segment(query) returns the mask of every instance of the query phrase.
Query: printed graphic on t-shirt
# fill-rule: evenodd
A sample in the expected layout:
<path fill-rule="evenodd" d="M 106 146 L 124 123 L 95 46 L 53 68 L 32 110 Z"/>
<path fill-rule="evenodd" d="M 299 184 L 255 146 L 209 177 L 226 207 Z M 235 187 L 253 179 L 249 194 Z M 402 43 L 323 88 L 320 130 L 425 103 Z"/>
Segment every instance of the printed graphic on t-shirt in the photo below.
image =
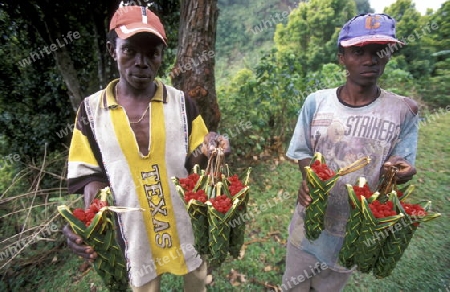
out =
<path fill-rule="evenodd" d="M 168 213 L 161 184 L 159 168 L 157 164 L 153 164 L 152 167 L 152 171 L 146 172 L 142 172 L 141 175 L 143 180 L 148 180 L 148 183 L 143 184 L 144 191 L 145 191 L 148 203 L 150 207 L 151 216 L 154 229 L 155 236 L 154 240 L 159 247 L 163 248 L 172 246 L 172 239 L 170 234 L 162 231 L 168 230 L 171 227 L 167 219 Z"/>
<path fill-rule="evenodd" d="M 351 115 L 329 118 L 329 114 L 321 114 L 318 120 L 314 119 L 312 125 L 311 138 L 312 144 L 316 151 L 321 152 L 327 158 L 327 162 L 331 168 L 336 169 L 342 168 L 361 158 L 369 156 L 372 160 L 371 165 L 379 165 L 380 162 L 387 154 L 399 135 L 400 128 L 400 124 L 385 118 L 381 118 L 371 115 Z M 364 174 L 368 176 L 373 169 L 369 166 L 364 169 Z"/>

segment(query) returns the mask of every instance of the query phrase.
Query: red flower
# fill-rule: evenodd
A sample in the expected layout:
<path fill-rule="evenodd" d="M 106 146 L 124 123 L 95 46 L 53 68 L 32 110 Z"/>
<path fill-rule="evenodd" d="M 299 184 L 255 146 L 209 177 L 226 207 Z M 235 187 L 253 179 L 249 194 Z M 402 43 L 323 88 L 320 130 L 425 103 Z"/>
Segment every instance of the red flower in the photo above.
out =
<path fill-rule="evenodd" d="M 232 202 L 230 198 L 225 195 L 222 195 L 215 198 L 212 198 L 208 201 L 210 201 L 215 209 L 220 212 L 224 214 L 228 212 L 232 205 Z"/>
<path fill-rule="evenodd" d="M 86 214 L 85 216 L 85 211 L 82 209 L 78 208 L 73 211 L 73 215 L 78 219 L 83 222 L 85 222 Z"/>
<path fill-rule="evenodd" d="M 372 196 L 372 192 L 367 184 L 366 183 L 363 187 L 355 186 L 357 185 L 353 186 L 354 193 L 355 191 L 356 196 L 360 201 L 361 197 L 362 196 L 364 196 L 366 198 L 368 198 Z"/>
<path fill-rule="evenodd" d="M 106 201 L 102 201 L 98 199 L 94 199 L 89 208 L 85 211 L 82 209 L 78 208 L 73 211 L 73 215 L 81 221 L 87 226 L 91 225 L 92 220 L 99 211 L 99 210 L 107 205 Z"/>
<path fill-rule="evenodd" d="M 426 211 L 423 208 L 423 207 L 417 204 L 411 204 L 403 202 L 400 202 L 406 213 L 415 219 L 417 218 L 421 218 L 427 215 Z M 417 227 L 421 223 L 417 222 L 414 222 L 413 225 Z"/>
<path fill-rule="evenodd" d="M 241 181 L 239 179 L 237 175 L 234 175 L 228 178 L 229 183 L 230 181 L 229 191 L 231 195 L 232 196 L 233 196 L 240 192 L 245 187 Z"/>
<path fill-rule="evenodd" d="M 321 180 L 325 181 L 329 179 L 335 175 L 335 172 L 328 167 L 326 163 L 322 163 L 318 160 L 315 160 L 313 164 L 310 167 Z"/>
<path fill-rule="evenodd" d="M 185 192 L 185 202 L 187 203 L 192 199 L 205 203 L 207 201 L 207 197 L 205 191 L 201 189 L 196 192 L 188 191 Z"/>
<path fill-rule="evenodd" d="M 401 202 L 401 204 L 407 214 L 411 216 L 418 217 L 422 217 L 426 215 L 427 214 L 425 210 L 420 205 L 416 204 L 411 204 L 403 202 Z"/>
<path fill-rule="evenodd" d="M 200 176 L 198 174 L 194 173 L 193 173 L 188 176 L 189 177 L 179 179 L 180 186 L 186 191 L 192 191 L 194 188 Z"/>
<path fill-rule="evenodd" d="M 376 200 L 369 204 L 369 208 L 371 209 L 373 215 L 377 218 L 382 218 L 396 215 L 392 201 L 387 201 L 387 202 L 383 204 L 380 201 Z"/>

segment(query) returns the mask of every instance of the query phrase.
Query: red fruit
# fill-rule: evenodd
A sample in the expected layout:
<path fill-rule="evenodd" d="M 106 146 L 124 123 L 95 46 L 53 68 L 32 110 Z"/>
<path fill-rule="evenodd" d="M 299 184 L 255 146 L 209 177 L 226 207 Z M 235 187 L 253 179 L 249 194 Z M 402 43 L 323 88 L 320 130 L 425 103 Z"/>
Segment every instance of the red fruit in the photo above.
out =
<path fill-rule="evenodd" d="M 228 178 L 229 183 L 230 181 L 229 191 L 232 197 L 238 193 L 245 187 L 241 181 L 239 179 L 237 175 L 234 175 Z"/>
<path fill-rule="evenodd" d="M 192 191 L 194 188 L 200 176 L 198 174 L 194 173 L 191 174 L 187 176 L 189 177 L 179 179 L 180 186 L 186 191 Z"/>
<path fill-rule="evenodd" d="M 81 221 L 84 222 L 86 217 L 85 212 L 83 209 L 78 208 L 74 210 L 73 213 L 74 216 Z"/>
<path fill-rule="evenodd" d="M 329 169 L 326 163 L 322 163 L 318 160 L 316 160 L 310 167 L 316 174 L 320 179 L 324 181 L 329 179 L 335 175 L 335 173 L 333 170 Z"/>
<path fill-rule="evenodd" d="M 107 201 L 102 201 L 96 198 L 95 198 L 91 204 L 89 208 L 89 210 L 93 212 L 94 213 L 98 213 L 98 211 L 102 208 L 107 205 L 106 202 Z"/>
<path fill-rule="evenodd" d="M 425 210 L 419 205 L 415 204 L 411 204 L 403 202 L 401 202 L 401 204 L 407 214 L 411 216 L 425 216 L 426 214 Z"/>
<path fill-rule="evenodd" d="M 87 212 L 86 213 L 86 218 L 85 220 L 87 221 L 91 221 L 95 216 L 97 214 L 90 211 L 89 211 Z"/>
<path fill-rule="evenodd" d="M 353 191 L 354 189 L 356 196 L 357 194 L 358 199 L 360 199 L 360 196 L 364 196 L 364 197 L 368 198 L 372 196 L 372 192 L 367 184 L 366 184 L 362 187 L 356 186 L 353 186 Z"/>
<path fill-rule="evenodd" d="M 369 208 L 371 209 L 373 215 L 377 218 L 382 218 L 396 215 L 392 201 L 388 201 L 382 205 L 380 201 L 376 200 L 369 204 Z"/>
<path fill-rule="evenodd" d="M 229 199 L 226 195 L 222 195 L 215 198 L 210 199 L 210 201 L 215 209 L 220 212 L 224 214 L 228 212 L 232 205 L 232 202 L 230 198 Z"/>
<path fill-rule="evenodd" d="M 94 199 L 89 208 L 85 211 L 82 209 L 78 208 L 73 210 L 73 215 L 81 221 L 87 226 L 91 225 L 92 220 L 101 208 L 107 206 L 107 202 L 106 201 L 102 201 L 98 199 Z"/>

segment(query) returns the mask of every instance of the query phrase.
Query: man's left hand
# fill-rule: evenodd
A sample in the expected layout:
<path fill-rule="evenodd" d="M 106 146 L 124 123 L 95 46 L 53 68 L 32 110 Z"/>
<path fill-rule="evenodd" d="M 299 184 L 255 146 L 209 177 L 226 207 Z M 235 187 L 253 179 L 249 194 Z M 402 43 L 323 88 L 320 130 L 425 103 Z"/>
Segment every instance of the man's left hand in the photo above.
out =
<path fill-rule="evenodd" d="M 416 168 L 403 158 L 398 156 L 391 156 L 383 165 L 383 172 L 387 171 L 387 169 L 391 166 L 395 166 L 397 169 L 396 176 L 395 176 L 397 184 L 403 184 L 412 179 L 415 174 L 417 173 Z"/>
<path fill-rule="evenodd" d="M 205 136 L 204 141 L 202 147 L 202 152 L 205 156 L 209 157 L 216 148 L 221 148 L 225 154 L 229 154 L 231 151 L 229 140 L 224 136 L 218 134 L 214 132 L 210 132 Z"/>

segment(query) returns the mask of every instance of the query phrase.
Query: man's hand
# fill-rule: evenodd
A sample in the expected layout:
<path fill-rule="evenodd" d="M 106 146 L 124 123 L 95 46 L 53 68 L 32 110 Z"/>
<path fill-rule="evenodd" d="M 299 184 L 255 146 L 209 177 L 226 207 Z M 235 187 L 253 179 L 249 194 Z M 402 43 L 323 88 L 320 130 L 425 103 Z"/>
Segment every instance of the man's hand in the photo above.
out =
<path fill-rule="evenodd" d="M 67 239 L 67 244 L 72 251 L 79 256 L 83 257 L 83 258 L 92 260 L 96 259 L 98 255 L 97 254 L 91 246 L 84 245 L 83 239 L 78 235 L 74 233 L 69 225 L 66 225 L 63 229 L 62 231 L 64 235 Z"/>
<path fill-rule="evenodd" d="M 67 240 L 67 244 L 72 251 L 76 254 L 84 258 L 92 260 L 97 258 L 97 254 L 91 246 L 84 245 L 83 239 L 78 235 L 73 232 L 70 225 L 66 225 L 62 231 Z M 105 188 L 109 184 L 102 182 L 96 181 L 92 181 L 85 186 L 84 189 L 85 209 L 88 209 L 95 196 L 99 191 L 101 189 Z"/>
<path fill-rule="evenodd" d="M 298 203 L 305 207 L 306 207 L 310 204 L 311 200 L 311 198 L 309 195 L 309 188 L 308 188 L 306 180 L 302 180 L 298 192 Z"/>
<path fill-rule="evenodd" d="M 229 154 L 231 151 L 229 141 L 225 136 L 219 135 L 214 132 L 210 132 L 204 137 L 204 141 L 201 149 L 203 154 L 207 157 L 209 157 L 213 151 L 217 148 L 222 148 L 225 154 Z"/>
<path fill-rule="evenodd" d="M 401 157 L 395 156 L 391 156 L 383 165 L 382 173 L 384 173 L 389 167 L 394 166 L 397 168 L 396 176 L 395 176 L 397 185 L 398 184 L 403 184 L 412 179 L 415 174 L 417 173 L 416 168 L 403 158 Z"/>
<path fill-rule="evenodd" d="M 185 164 L 185 168 L 190 171 L 194 165 L 198 164 L 201 168 L 205 169 L 207 167 L 208 159 L 216 148 L 222 148 L 225 155 L 230 154 L 230 147 L 229 140 L 225 136 L 219 135 L 214 132 L 210 132 L 205 135 L 203 143 L 197 147 L 197 149 L 187 157 Z"/>

